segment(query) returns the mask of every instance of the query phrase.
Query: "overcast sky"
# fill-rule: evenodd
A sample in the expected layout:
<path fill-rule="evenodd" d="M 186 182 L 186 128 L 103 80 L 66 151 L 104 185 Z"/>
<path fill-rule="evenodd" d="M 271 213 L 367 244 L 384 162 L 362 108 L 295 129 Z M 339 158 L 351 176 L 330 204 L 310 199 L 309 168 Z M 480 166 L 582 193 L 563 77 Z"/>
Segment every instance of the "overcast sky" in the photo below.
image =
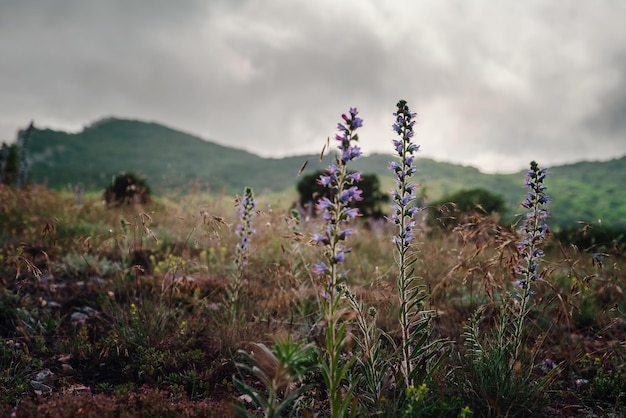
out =
<path fill-rule="evenodd" d="M 159 122 L 221 144 L 241 148 L 263 156 L 281 156 L 320 152 L 327 136 L 333 136 L 341 113 L 356 105 L 365 121 L 360 136 L 364 152 L 392 152 L 392 113 L 398 99 L 404 98 L 418 115 L 416 139 L 426 157 L 474 166 L 486 172 L 512 172 L 526 167 L 535 158 L 543 167 L 582 160 L 605 160 L 626 155 L 626 2 L 615 0 L 527 1 L 459 0 L 406 1 L 352 0 L 54 0 L 0 0 L 0 141 L 14 140 L 18 129 L 33 120 L 38 127 L 77 131 L 101 118 L 111 116 Z"/>

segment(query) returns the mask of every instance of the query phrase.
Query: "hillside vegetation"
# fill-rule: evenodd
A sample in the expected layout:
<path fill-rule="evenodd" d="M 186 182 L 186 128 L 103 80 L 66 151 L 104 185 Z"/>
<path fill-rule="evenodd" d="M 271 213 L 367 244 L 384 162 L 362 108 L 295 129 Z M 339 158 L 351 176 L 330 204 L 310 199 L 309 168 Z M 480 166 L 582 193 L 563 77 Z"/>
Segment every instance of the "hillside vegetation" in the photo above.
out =
<path fill-rule="evenodd" d="M 327 162 L 320 162 L 318 155 L 298 156 L 279 159 L 264 158 L 236 148 L 227 147 L 154 123 L 116 119 L 104 119 L 75 134 L 48 130 L 37 130 L 33 133 L 30 148 L 32 160 L 31 178 L 33 182 L 46 184 L 55 190 L 78 184 L 89 190 L 103 190 L 119 172 L 132 172 L 144 177 L 157 193 L 175 190 L 188 190 L 192 184 L 217 193 L 240 193 L 245 186 L 253 187 L 258 194 L 293 190 L 298 178 L 298 171 L 304 162 L 308 161 L 305 173 L 322 168 Z M 553 200 L 551 210 L 553 227 L 568 227 L 580 222 L 597 222 L 601 219 L 603 225 L 622 228 L 626 226 L 626 197 L 622 189 L 626 181 L 626 157 L 606 162 L 584 162 L 550 168 L 549 186 Z M 460 190 L 480 187 L 502 195 L 506 200 L 512 215 L 516 212 L 523 184 L 523 173 L 504 175 L 485 174 L 474 168 L 420 158 L 418 162 L 419 179 L 427 199 L 433 201 Z M 387 167 L 392 155 L 375 154 L 359 159 L 355 165 L 356 169 L 379 175 L 386 190 L 392 186 L 391 175 Z"/>

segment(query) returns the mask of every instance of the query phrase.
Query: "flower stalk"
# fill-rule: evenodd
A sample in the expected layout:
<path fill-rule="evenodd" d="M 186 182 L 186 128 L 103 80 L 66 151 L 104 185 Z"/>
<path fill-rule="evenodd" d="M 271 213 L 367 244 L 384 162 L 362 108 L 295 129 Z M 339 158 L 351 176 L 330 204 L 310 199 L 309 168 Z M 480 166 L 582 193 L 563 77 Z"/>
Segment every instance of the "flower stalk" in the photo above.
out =
<path fill-rule="evenodd" d="M 241 222 L 237 227 L 236 234 L 241 238 L 236 247 L 235 254 L 234 265 L 235 269 L 232 282 L 228 290 L 228 301 L 231 317 L 231 323 L 235 323 L 239 313 L 240 297 L 241 286 L 243 282 L 243 276 L 248 263 L 250 238 L 256 232 L 252 227 L 252 221 L 256 204 L 252 188 L 246 187 L 242 198 L 238 198 L 238 206 Z"/>
<path fill-rule="evenodd" d="M 411 112 L 405 100 L 400 100 L 397 104 L 397 109 L 394 114 L 396 122 L 391 126 L 400 138 L 392 140 L 399 161 L 390 162 L 389 167 L 395 174 L 396 189 L 392 190 L 392 212 L 390 217 L 397 227 L 397 234 L 392 238 L 396 251 L 396 259 L 399 270 L 397 281 L 398 296 L 400 305 L 399 320 L 401 331 L 401 346 L 402 358 L 400 368 L 407 388 L 412 384 L 411 379 L 413 368 L 410 343 L 412 323 L 416 313 L 421 308 L 420 297 L 412 303 L 414 279 L 413 275 L 415 258 L 412 250 L 413 230 L 416 224 L 414 217 L 417 211 L 415 204 L 416 197 L 415 193 L 416 185 L 410 182 L 410 178 L 417 170 L 414 164 L 415 154 L 420 147 L 412 142 L 416 114 Z"/>
<path fill-rule="evenodd" d="M 350 207 L 350 202 L 362 200 L 361 191 L 356 185 L 361 179 L 361 173 L 348 171 L 348 163 L 361 155 L 361 148 L 354 144 L 359 139 L 356 131 L 363 123 L 356 108 L 350 108 L 349 113 L 342 116 L 343 121 L 337 124 L 338 134 L 334 137 L 339 143 L 338 148 L 339 152 L 334 162 L 327 167 L 326 172 L 319 177 L 318 184 L 329 188 L 329 195 L 319 199 L 316 207 L 322 214 L 324 225 L 323 232 L 314 234 L 313 243 L 324 245 L 323 260 L 313 265 L 313 272 L 324 278 L 321 302 L 326 324 L 326 356 L 322 363 L 322 370 L 329 396 L 331 417 L 345 416 L 353 397 L 354 385 L 344 389 L 343 383 L 350 368 L 354 362 L 354 357 L 343 364 L 340 358 L 346 343 L 346 329 L 341 317 L 343 312 L 340 306 L 342 296 L 345 292 L 346 273 L 341 267 L 348 251 L 345 245 L 345 239 L 353 233 L 346 225 L 359 215 L 358 209 Z"/>
<path fill-rule="evenodd" d="M 546 220 L 550 214 L 545 207 L 550 201 L 550 197 L 546 193 L 547 188 L 544 184 L 547 172 L 546 168 L 540 169 L 536 162 L 532 161 L 529 170 L 526 175 L 526 184 L 529 190 L 525 199 L 520 205 L 528 210 L 520 228 L 524 239 L 517 245 L 520 250 L 521 262 L 515 272 L 522 277 L 516 282 L 520 290 L 519 298 L 520 306 L 515 323 L 514 334 L 515 347 L 514 358 L 518 359 L 520 353 L 522 336 L 525 318 L 529 310 L 530 300 L 532 293 L 531 285 L 537 281 L 542 280 L 543 276 L 538 267 L 544 252 L 541 247 L 548 231 Z"/>
<path fill-rule="evenodd" d="M 397 227 L 397 234 L 391 239 L 395 246 L 395 257 L 398 268 L 397 288 L 399 301 L 399 310 L 398 317 L 401 330 L 400 359 L 399 369 L 403 378 L 405 388 L 422 383 L 432 370 L 429 364 L 436 357 L 442 341 L 431 341 L 432 320 L 434 313 L 424 309 L 428 295 L 424 286 L 415 275 L 415 264 L 417 260 L 414 241 L 415 217 L 418 211 L 415 192 L 418 185 L 410 181 L 411 176 L 417 172 L 414 162 L 419 146 L 413 143 L 414 129 L 416 114 L 411 112 L 406 100 L 400 100 L 397 104 L 393 129 L 400 138 L 392 140 L 398 160 L 390 163 L 389 168 L 395 175 L 396 189 L 392 190 L 392 211 L 390 218 Z"/>

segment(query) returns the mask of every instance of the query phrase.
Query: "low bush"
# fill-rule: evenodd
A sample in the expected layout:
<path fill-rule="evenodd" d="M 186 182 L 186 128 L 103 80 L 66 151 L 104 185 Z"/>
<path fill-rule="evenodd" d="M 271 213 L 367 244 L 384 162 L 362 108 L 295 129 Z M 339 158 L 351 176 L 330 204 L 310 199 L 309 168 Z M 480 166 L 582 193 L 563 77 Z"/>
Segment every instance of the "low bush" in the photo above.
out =
<path fill-rule="evenodd" d="M 122 205 L 139 204 L 144 205 L 150 202 L 150 189 L 145 180 L 142 179 L 131 173 L 117 175 L 110 185 L 105 189 L 104 198 L 107 204 L 119 206 Z"/>

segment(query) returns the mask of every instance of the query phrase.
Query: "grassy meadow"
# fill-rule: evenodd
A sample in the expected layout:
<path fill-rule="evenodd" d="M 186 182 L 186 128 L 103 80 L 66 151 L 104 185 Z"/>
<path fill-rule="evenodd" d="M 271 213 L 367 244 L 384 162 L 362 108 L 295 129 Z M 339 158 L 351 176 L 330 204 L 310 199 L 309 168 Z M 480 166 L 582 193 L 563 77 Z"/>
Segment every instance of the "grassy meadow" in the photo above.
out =
<path fill-rule="evenodd" d="M 412 117 L 404 101 L 399 101 L 394 128 L 401 138 L 393 143 L 400 159 L 389 167 L 398 180 L 386 220 L 360 218 L 348 204 L 361 198 L 359 175 L 346 167 L 360 155 L 355 132 L 363 123 L 353 108 L 338 126 L 339 154 L 318 181 L 336 192 L 318 201 L 318 216 L 292 209 L 295 195 L 267 194 L 256 197 L 248 188 L 239 196 L 192 191 L 162 194 L 146 204 L 105 205 L 100 191 L 77 195 L 32 184 L 22 188 L 0 185 L 0 415 L 15 417 L 161 417 L 291 416 L 316 417 L 364 416 L 440 417 L 567 417 L 626 416 L 626 298 L 624 294 L 626 254 L 620 245 L 582 248 L 557 240 L 546 225 L 549 199 L 544 195 L 545 170 L 532 165 L 527 178 L 530 194 L 520 193 L 519 224 L 509 226 L 494 214 L 473 212 L 442 229 L 424 219 L 428 211 L 414 207 L 417 191 L 407 179 L 413 174 Z"/>
<path fill-rule="evenodd" d="M 282 342 L 321 345 L 320 285 L 310 269 L 319 256 L 319 249 L 309 243 L 311 234 L 319 228 L 320 219 L 297 219 L 290 215 L 287 202 L 259 201 L 248 264 L 243 275 L 240 316 L 231 323 L 223 303 L 232 274 L 238 220 L 232 196 L 191 195 L 171 200 L 160 199 L 146 207 L 106 208 L 98 195 L 86 195 L 79 207 L 71 194 L 34 187 L 20 190 L 4 187 L 0 188 L 1 273 L 0 316 L 0 377 L 2 414 L 19 416 L 232 416 L 232 403 L 241 402 L 241 394 L 233 385 L 233 375 L 262 390 L 255 378 L 234 366 L 240 349 L 246 350 L 251 343 L 278 344 Z M 611 412 L 620 416 L 625 402 L 626 378 L 623 373 L 626 334 L 623 254 L 611 254 L 604 258 L 549 240 L 545 263 L 550 279 L 537 286 L 523 350 L 534 359 L 532 377 L 540 380 L 555 366 L 537 416 L 589 416 Z M 489 216 L 447 233 L 419 231 L 419 254 L 415 268 L 429 292 L 428 308 L 436 311 L 433 334 L 446 340 L 445 353 L 422 399 L 425 415 L 457 416 L 468 405 L 477 417 L 482 415 L 481 393 L 464 392 L 464 326 L 479 306 L 493 313 L 512 286 L 517 249 L 515 232 L 499 227 Z M 393 339 L 399 336 L 395 283 L 398 272 L 393 257 L 390 225 L 357 220 L 346 268 L 351 272 L 351 289 L 367 307 L 376 307 L 376 325 Z M 313 384 L 294 405 L 294 416 L 326 411 L 323 382 L 315 368 L 290 383 L 296 385 Z M 381 416 L 406 410 L 405 399 L 391 376 L 385 382 Z M 486 336 L 494 326 L 491 314 L 480 322 Z M 352 340 L 346 352 L 362 356 Z M 357 335 L 356 325 L 350 324 L 348 332 Z M 253 414 L 256 408 L 243 402 Z"/>

